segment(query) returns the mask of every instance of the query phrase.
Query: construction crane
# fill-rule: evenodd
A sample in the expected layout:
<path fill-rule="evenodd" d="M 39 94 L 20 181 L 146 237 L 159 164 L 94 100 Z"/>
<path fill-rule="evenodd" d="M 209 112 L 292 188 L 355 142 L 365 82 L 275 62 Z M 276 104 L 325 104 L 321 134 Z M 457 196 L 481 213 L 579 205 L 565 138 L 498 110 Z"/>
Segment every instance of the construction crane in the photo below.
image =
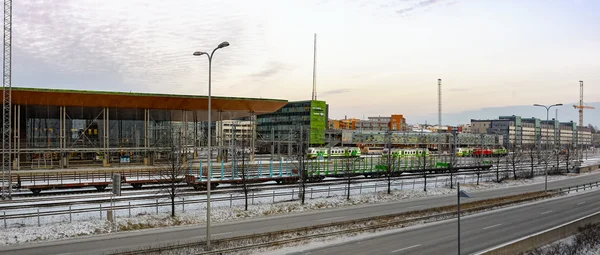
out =
<path fill-rule="evenodd" d="M 583 126 L 583 109 L 595 109 L 594 107 L 590 106 L 585 106 L 583 102 L 583 81 L 579 81 L 580 83 L 580 98 L 579 105 L 574 105 L 572 106 L 576 109 L 579 109 L 579 126 Z"/>

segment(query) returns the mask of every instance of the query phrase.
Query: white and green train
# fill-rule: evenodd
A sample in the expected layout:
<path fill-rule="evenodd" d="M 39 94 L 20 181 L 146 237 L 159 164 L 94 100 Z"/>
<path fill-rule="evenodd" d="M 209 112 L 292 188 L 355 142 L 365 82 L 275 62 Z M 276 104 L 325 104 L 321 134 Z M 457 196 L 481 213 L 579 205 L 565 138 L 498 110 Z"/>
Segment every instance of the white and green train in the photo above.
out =
<path fill-rule="evenodd" d="M 307 152 L 307 158 L 311 159 L 322 158 L 346 157 L 359 157 L 361 154 L 360 149 L 356 147 L 331 147 L 331 153 L 329 153 L 329 148 L 310 147 Z"/>
<path fill-rule="evenodd" d="M 416 157 L 429 156 L 430 154 L 429 150 L 426 148 L 419 148 L 415 149 L 392 149 L 392 157 Z M 387 155 L 388 151 L 389 150 L 385 149 L 383 155 Z"/>

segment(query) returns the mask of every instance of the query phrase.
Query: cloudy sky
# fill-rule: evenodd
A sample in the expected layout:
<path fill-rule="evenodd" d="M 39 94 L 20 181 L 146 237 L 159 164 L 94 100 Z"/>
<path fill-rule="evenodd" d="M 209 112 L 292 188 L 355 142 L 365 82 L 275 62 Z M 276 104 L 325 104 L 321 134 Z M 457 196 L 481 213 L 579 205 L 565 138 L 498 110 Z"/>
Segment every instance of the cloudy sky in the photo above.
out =
<path fill-rule="evenodd" d="M 223 40 L 229 41 L 231 46 L 216 52 L 213 64 L 213 95 L 303 100 L 311 98 L 313 54 L 313 32 L 318 34 L 317 59 L 318 98 L 329 102 L 331 117 L 338 118 L 400 113 L 408 117 L 437 112 L 437 78 L 443 79 L 444 112 L 455 112 L 486 107 L 578 101 L 579 80 L 585 80 L 585 97 L 587 101 L 600 101 L 600 1 L 592 0 L 277 0 L 228 1 L 195 0 L 14 0 L 13 33 L 13 86 L 192 94 L 207 94 L 207 58 L 191 56 L 194 51 L 210 51 Z"/>

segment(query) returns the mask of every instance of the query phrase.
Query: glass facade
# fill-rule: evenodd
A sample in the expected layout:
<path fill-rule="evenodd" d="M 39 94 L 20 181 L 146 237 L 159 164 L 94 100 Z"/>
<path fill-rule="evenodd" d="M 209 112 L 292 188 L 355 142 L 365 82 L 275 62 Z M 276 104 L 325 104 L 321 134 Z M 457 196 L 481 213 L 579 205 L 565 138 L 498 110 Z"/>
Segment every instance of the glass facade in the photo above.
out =
<path fill-rule="evenodd" d="M 297 134 L 301 129 L 307 132 L 310 131 L 309 137 L 311 145 L 323 145 L 325 138 L 325 132 L 328 115 L 328 107 L 325 101 L 311 100 L 307 101 L 290 102 L 286 105 L 277 111 L 272 113 L 259 115 L 257 117 L 257 133 L 260 139 L 267 140 L 285 141 L 297 139 Z M 274 132 L 274 137 L 271 136 Z"/>
<path fill-rule="evenodd" d="M 204 146 L 207 142 L 206 136 L 207 122 L 194 121 L 207 113 L 203 111 L 193 111 L 154 109 L 136 109 L 81 107 L 67 107 L 36 105 L 13 105 L 13 143 L 12 147 L 18 152 L 14 154 L 19 161 L 19 168 L 47 168 L 56 167 L 62 157 L 66 157 L 71 164 L 102 165 L 102 160 L 108 155 L 110 164 L 131 163 L 143 163 L 145 157 L 154 156 L 159 160 L 161 152 L 172 146 L 173 136 L 182 136 L 183 145 L 191 149 Z M 212 131 L 213 144 L 217 144 L 215 133 L 215 127 Z M 128 158 L 123 162 L 122 157 Z"/>

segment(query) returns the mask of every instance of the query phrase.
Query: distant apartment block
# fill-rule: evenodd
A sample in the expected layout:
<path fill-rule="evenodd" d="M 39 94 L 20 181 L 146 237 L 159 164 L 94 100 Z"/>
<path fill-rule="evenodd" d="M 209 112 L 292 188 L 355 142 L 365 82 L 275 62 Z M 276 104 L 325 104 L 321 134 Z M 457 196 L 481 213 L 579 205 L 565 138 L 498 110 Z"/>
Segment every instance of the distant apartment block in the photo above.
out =
<path fill-rule="evenodd" d="M 503 135 L 503 144 L 508 148 L 527 146 L 540 146 L 549 144 L 563 147 L 567 145 L 587 147 L 591 145 L 592 139 L 591 129 L 587 127 L 579 127 L 573 122 L 560 122 L 554 119 L 547 121 L 536 118 L 525 118 L 514 116 L 501 116 L 497 119 L 491 120 L 481 120 L 471 119 L 471 133 Z"/>

